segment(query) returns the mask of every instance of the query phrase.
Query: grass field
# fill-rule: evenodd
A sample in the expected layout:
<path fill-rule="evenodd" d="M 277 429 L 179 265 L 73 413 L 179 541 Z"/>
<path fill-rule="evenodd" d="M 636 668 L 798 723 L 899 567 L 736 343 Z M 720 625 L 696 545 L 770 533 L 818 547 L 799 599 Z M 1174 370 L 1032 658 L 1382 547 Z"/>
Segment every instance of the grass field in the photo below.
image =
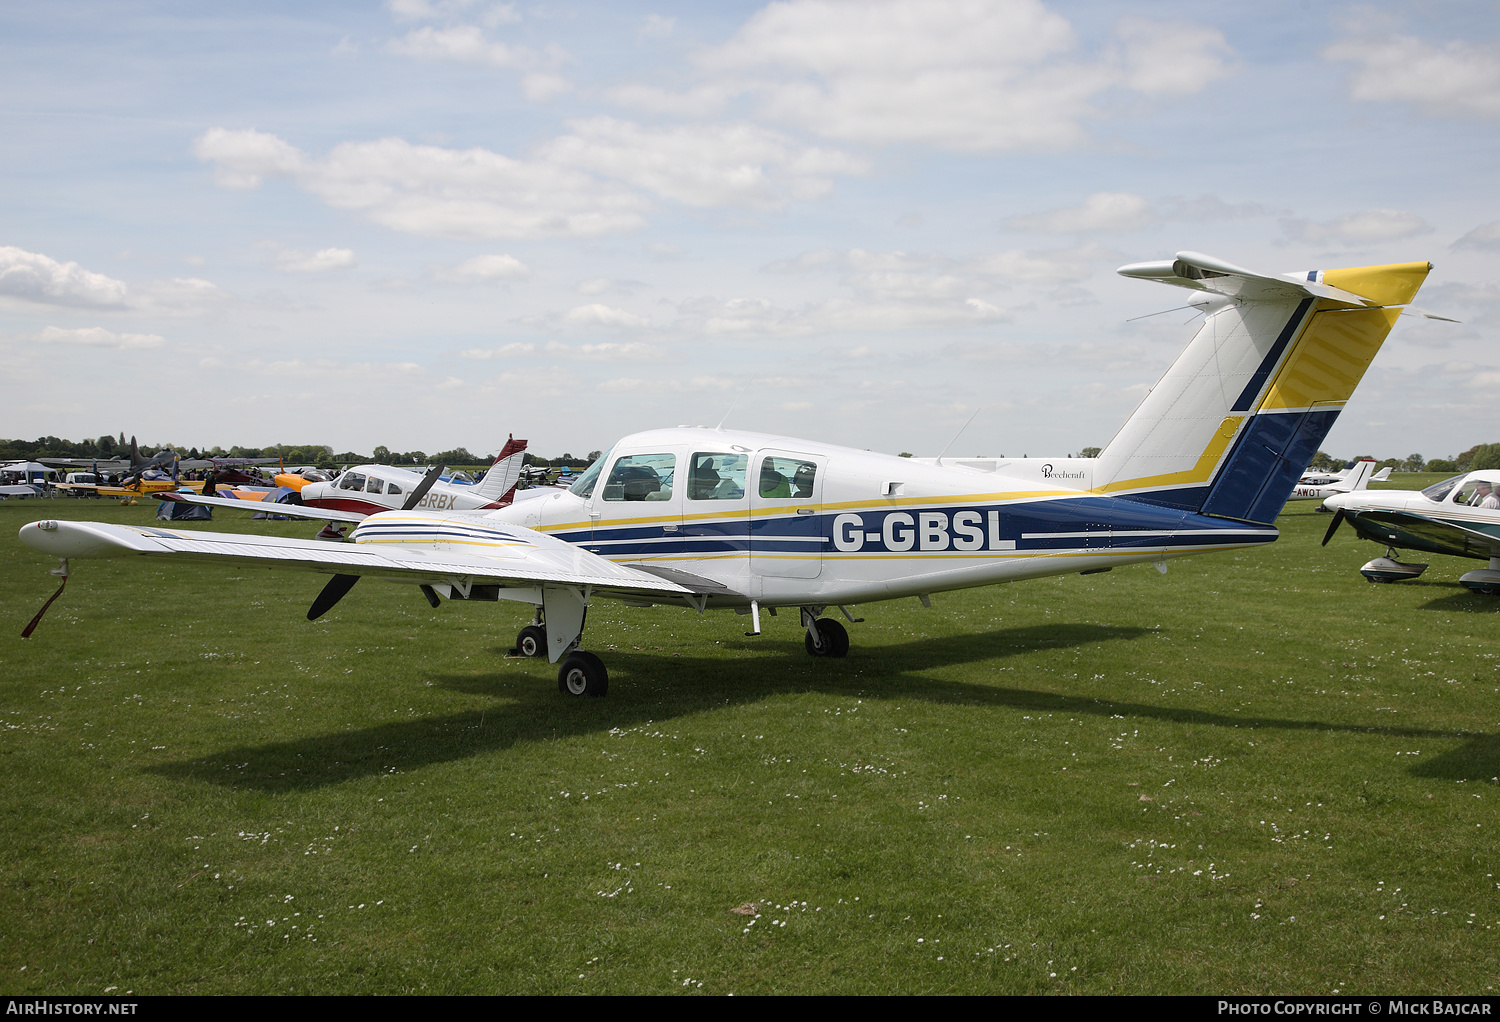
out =
<path fill-rule="evenodd" d="M 0 503 L 0 844 L 0 988 L 10 993 L 1109 993 L 1493 993 L 1500 970 L 1500 600 L 1469 595 L 1456 580 L 1478 562 L 1438 557 L 1421 581 L 1370 586 L 1355 569 L 1381 550 L 1345 529 L 1319 549 L 1329 517 L 1294 503 L 1271 548 L 1174 561 L 1165 578 L 1148 566 L 1049 579 L 865 607 L 846 661 L 812 661 L 793 617 L 766 618 L 763 638 L 744 638 L 746 618 L 596 605 L 586 638 L 612 673 L 606 700 L 561 697 L 553 666 L 504 656 L 530 609 L 511 604 L 446 604 L 435 612 L 412 590 L 367 581 L 317 624 L 304 619 L 322 576 L 85 560 L 30 641 L 17 634 L 54 588 L 49 561 L 16 542 L 15 528 L 39 516 L 147 523 L 153 508 L 61 501 Z M 230 520 L 208 528 L 310 535 L 311 525 Z"/>

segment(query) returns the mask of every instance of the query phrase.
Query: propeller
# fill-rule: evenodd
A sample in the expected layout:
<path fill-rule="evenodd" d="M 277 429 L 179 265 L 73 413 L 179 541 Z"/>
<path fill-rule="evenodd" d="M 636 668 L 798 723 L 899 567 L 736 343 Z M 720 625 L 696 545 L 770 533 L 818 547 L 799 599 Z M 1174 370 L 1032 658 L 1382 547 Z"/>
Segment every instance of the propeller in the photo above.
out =
<path fill-rule="evenodd" d="M 328 582 L 314 601 L 307 614 L 308 620 L 316 620 L 334 607 L 353 587 L 361 579 L 358 575 L 336 574 Z M 429 471 L 404 502 L 401 510 L 406 511 L 412 510 L 438 480 L 445 466 L 440 464 Z M 431 605 L 437 607 L 439 602 L 435 592 L 425 585 L 421 589 Z"/>
<path fill-rule="evenodd" d="M 1321 545 L 1325 547 L 1345 518 L 1345 511 L 1341 508 L 1335 511 L 1333 519 L 1323 538 Z"/>
<path fill-rule="evenodd" d="M 437 464 L 429 471 L 403 504 L 401 511 L 412 511 L 438 480 L 442 472 L 446 466 L 442 464 Z"/>

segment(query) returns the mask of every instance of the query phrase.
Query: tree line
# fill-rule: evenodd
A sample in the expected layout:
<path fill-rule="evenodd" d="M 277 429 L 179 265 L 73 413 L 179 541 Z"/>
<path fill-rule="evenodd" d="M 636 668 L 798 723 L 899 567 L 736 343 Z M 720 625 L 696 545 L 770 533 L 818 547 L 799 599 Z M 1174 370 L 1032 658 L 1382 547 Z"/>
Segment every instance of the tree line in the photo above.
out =
<path fill-rule="evenodd" d="M 202 448 L 171 443 L 140 444 L 137 451 L 146 458 L 166 449 L 177 450 L 188 458 L 280 458 L 285 465 L 309 465 L 332 468 L 361 463 L 373 463 L 397 466 L 421 466 L 439 463 L 450 466 L 475 466 L 487 469 L 499 454 L 476 455 L 464 447 L 432 453 L 417 451 L 398 452 L 379 445 L 367 454 L 350 451 L 336 452 L 332 446 L 312 444 L 274 444 L 266 447 L 216 446 Z M 40 458 L 107 459 L 128 456 L 131 443 L 122 431 L 118 437 L 106 435 L 77 442 L 48 435 L 32 441 L 18 439 L 0 440 L 0 462 L 31 460 Z M 597 459 L 602 453 L 596 449 L 583 458 L 566 452 L 559 458 L 546 459 L 527 454 L 523 456 L 525 465 L 582 467 Z"/>

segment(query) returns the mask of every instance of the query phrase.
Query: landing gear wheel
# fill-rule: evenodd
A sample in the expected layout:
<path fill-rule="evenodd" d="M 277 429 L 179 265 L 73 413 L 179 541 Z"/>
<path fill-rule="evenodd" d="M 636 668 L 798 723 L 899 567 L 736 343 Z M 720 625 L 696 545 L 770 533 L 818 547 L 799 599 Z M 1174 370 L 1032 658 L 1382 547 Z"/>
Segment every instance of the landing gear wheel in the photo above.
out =
<path fill-rule="evenodd" d="M 815 644 L 811 634 L 805 635 L 805 647 L 808 654 L 817 657 L 845 657 L 849 648 L 849 638 L 846 629 L 837 621 L 826 618 L 819 618 L 814 623 L 821 641 L 821 649 Z"/>
<path fill-rule="evenodd" d="M 562 660 L 559 670 L 558 683 L 559 691 L 565 695 L 602 697 L 606 695 L 608 688 L 608 673 L 602 661 L 594 654 L 584 651 L 575 651 Z"/>
<path fill-rule="evenodd" d="M 547 651 L 547 639 L 544 626 L 530 625 L 520 631 L 516 640 L 516 651 L 523 657 L 538 657 L 545 656 Z"/>

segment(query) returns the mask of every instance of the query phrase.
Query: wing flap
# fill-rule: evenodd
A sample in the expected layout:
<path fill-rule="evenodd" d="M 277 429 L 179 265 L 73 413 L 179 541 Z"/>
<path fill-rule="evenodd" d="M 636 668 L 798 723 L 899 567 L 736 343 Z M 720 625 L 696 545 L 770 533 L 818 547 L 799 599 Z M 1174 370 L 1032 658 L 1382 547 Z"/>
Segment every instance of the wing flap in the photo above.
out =
<path fill-rule="evenodd" d="M 158 500 L 201 505 L 262 514 L 271 514 L 294 518 L 350 523 L 360 523 L 369 516 L 359 513 L 295 504 L 248 501 L 176 492 L 161 492 L 153 495 Z"/>
<path fill-rule="evenodd" d="M 333 544 L 320 541 L 199 531 L 185 531 L 89 522 L 41 521 L 22 527 L 19 539 L 29 547 L 64 559 L 139 555 L 169 557 L 173 560 L 240 564 L 324 573 L 369 576 L 413 584 L 461 582 L 509 587 L 552 585 L 585 587 L 601 595 L 672 597 L 691 595 L 691 590 L 674 582 L 634 571 L 578 548 L 532 532 L 536 545 L 518 544 L 507 548 L 503 557 L 465 555 L 436 544 Z M 516 533 L 531 532 L 511 525 Z"/>

